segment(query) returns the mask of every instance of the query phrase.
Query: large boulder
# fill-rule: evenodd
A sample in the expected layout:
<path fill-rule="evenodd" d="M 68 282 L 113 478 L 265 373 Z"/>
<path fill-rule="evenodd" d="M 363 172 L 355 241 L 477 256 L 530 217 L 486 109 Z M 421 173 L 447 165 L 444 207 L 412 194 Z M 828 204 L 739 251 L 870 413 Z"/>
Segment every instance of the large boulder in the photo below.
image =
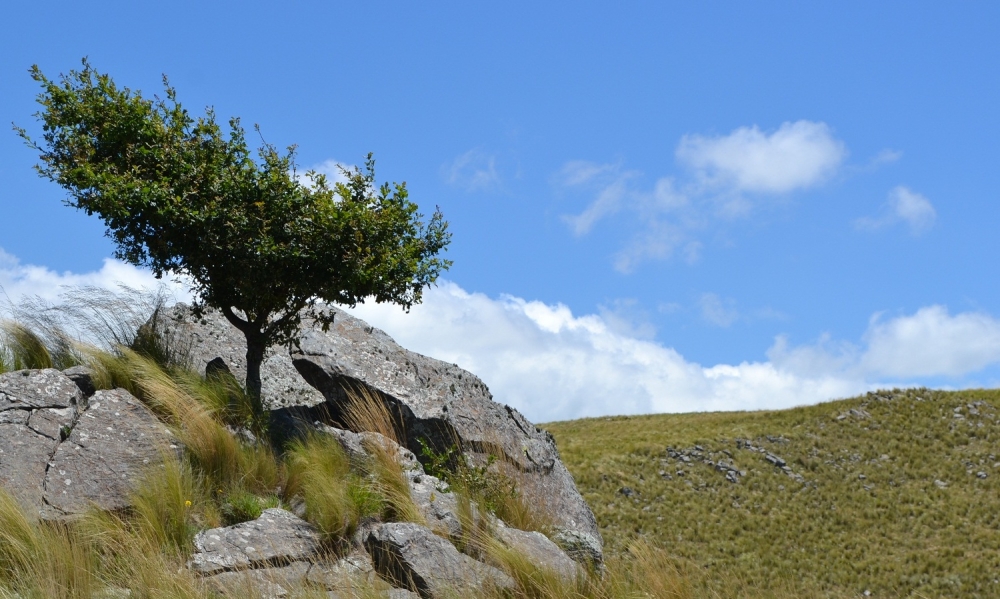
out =
<path fill-rule="evenodd" d="M 246 350 L 245 337 L 217 311 L 208 312 L 203 318 L 195 317 L 189 307 L 183 304 L 179 304 L 158 314 L 156 328 L 175 352 L 189 362 L 190 366 L 203 375 L 214 367 L 224 365 L 242 384 L 246 378 Z M 303 380 L 296 371 L 287 350 L 276 347 L 268 348 L 261 366 L 262 397 L 265 407 L 273 409 L 289 406 L 310 406 L 325 402 L 323 395 Z"/>
<path fill-rule="evenodd" d="M 480 592 L 488 585 L 504 589 L 515 589 L 517 584 L 507 574 L 459 552 L 451 543 L 424 527 L 413 523 L 389 523 L 374 527 L 365 540 L 365 546 L 373 560 L 376 572 L 395 586 L 410 589 L 425 598 L 464 596 Z"/>
<path fill-rule="evenodd" d="M 144 404 L 123 389 L 96 391 L 78 418 L 66 440 L 58 445 L 49 463 L 44 482 L 45 518 L 60 518 L 83 513 L 92 506 L 107 510 L 119 510 L 128 507 L 130 493 L 143 474 L 172 452 L 179 452 L 179 445 L 171 433 Z M 35 417 L 33 413 L 29 426 Z"/>
<path fill-rule="evenodd" d="M 272 351 L 261 374 L 269 406 L 288 406 L 275 412 L 281 422 L 296 418 L 309 423 L 319 421 L 350 429 L 344 410 L 350 390 L 364 389 L 384 403 L 389 413 L 396 417 L 399 436 L 405 439 L 407 448 L 420 455 L 421 439 L 441 453 L 455 444 L 476 463 L 485 465 L 491 455 L 512 473 L 527 500 L 550 517 L 560 538 L 572 540 L 574 558 L 600 563 L 602 542 L 596 520 L 561 460 L 552 437 L 529 422 L 518 410 L 494 401 L 487 387 L 477 376 L 454 365 L 406 350 L 381 331 L 335 307 L 326 307 L 334 313 L 334 323 L 327 331 L 305 319 L 298 343 L 284 356 L 277 350 Z M 240 372 L 243 350 L 243 336 L 216 311 L 195 319 L 188 307 L 177 304 L 163 318 L 174 343 L 188 347 L 200 369 L 219 357 L 234 372 Z M 287 396 L 269 395 L 267 378 L 276 377 L 283 388 L 292 388 L 293 368 L 324 400 L 317 404 L 314 397 L 298 391 Z"/>
<path fill-rule="evenodd" d="M 315 557 L 321 549 L 320 533 L 313 526 L 289 512 L 279 508 L 271 508 L 264 511 L 258 519 L 228 527 L 205 530 L 195 536 L 194 543 L 196 551 L 187 565 L 190 569 L 202 575 L 209 575 L 221 572 L 285 565 L 298 561 L 308 561 Z"/>
<path fill-rule="evenodd" d="M 73 423 L 84 396 L 75 383 L 56 369 L 26 370 L 0 374 L 0 485 L 13 495 L 28 513 L 36 518 L 44 506 L 44 493 L 43 488 L 47 467 L 60 442 L 62 435 Z"/>
<path fill-rule="evenodd" d="M 94 506 L 106 511 L 127 508 L 130 492 L 142 473 L 179 448 L 168 429 L 137 399 L 124 390 L 98 391 L 88 398 L 82 389 L 93 389 L 92 383 L 81 385 L 85 372 L 78 367 L 70 372 L 75 378 L 53 369 L 23 370 L 0 375 L 0 485 L 13 494 L 32 518 L 61 519 L 78 515 Z"/>

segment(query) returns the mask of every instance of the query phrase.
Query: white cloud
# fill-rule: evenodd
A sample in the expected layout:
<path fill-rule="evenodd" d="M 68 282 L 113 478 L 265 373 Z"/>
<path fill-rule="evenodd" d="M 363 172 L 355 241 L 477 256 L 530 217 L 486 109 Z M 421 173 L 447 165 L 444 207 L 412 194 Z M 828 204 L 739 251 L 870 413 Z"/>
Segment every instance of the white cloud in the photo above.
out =
<path fill-rule="evenodd" d="M 582 212 L 562 217 L 576 236 L 586 235 L 602 220 L 621 212 L 632 213 L 639 221 L 636 231 L 614 257 L 614 267 L 622 273 L 633 272 L 644 260 L 669 258 L 680 250 L 689 264 L 697 261 L 702 245 L 698 237 L 714 224 L 748 217 L 762 200 L 747 194 L 781 194 L 818 185 L 835 173 L 847 154 L 844 144 L 833 136 L 831 129 L 824 123 L 799 121 L 784 124 L 772 133 L 765 133 L 755 126 L 739 128 L 726 136 L 714 137 L 687 134 L 679 142 L 676 152 L 678 160 L 691 170 L 680 184 L 675 177 L 660 177 L 650 191 L 639 188 L 633 182 L 642 173 L 624 170 L 621 164 L 601 164 L 584 161 L 568 161 L 552 181 L 559 190 L 583 189 L 591 199 Z"/>
<path fill-rule="evenodd" d="M 677 351 L 647 339 L 633 337 L 597 315 L 574 316 L 564 304 L 551 305 L 510 296 L 493 299 L 477 293 L 469 293 L 449 281 L 426 291 L 424 302 L 407 313 L 392 305 L 363 304 L 351 312 L 389 333 L 405 347 L 459 365 L 479 375 L 487 383 L 497 400 L 514 406 L 536 422 L 611 414 L 776 408 L 816 402 L 866 390 L 865 382 L 820 375 L 805 377 L 779 369 L 769 363 L 747 363 L 706 367 L 685 360 Z"/>
<path fill-rule="evenodd" d="M 890 378 L 894 386 L 928 376 L 960 377 L 1000 363 L 1000 320 L 982 312 L 951 315 L 943 306 L 932 306 L 890 320 L 874 316 L 860 346 L 823 336 L 815 343 L 792 348 L 787 339 L 779 336 L 767 353 L 768 361 L 704 366 L 686 360 L 680 353 L 651 339 L 652 332 L 638 308 L 627 300 L 611 302 L 599 315 L 575 316 L 569 308 L 505 295 L 497 299 L 465 291 L 454 283 L 446 282 L 426 291 L 424 302 L 406 313 L 392 304 L 363 304 L 351 311 L 386 331 L 405 347 L 461 366 L 479 375 L 490 387 L 497 400 L 516 407 L 536 422 L 614 414 L 718 410 L 776 409 L 848 396 L 881 386 L 880 382 Z M 114 290 L 120 282 L 137 288 L 159 284 L 149 273 L 108 258 L 100 270 L 88 273 L 56 273 L 45 267 L 26 265 L 0 249 L 0 284 L 12 301 L 33 294 L 54 302 L 65 286 L 94 285 Z M 173 286 L 178 300 L 189 299 L 183 289 Z M 660 309 L 674 310 L 672 303 Z"/>
<path fill-rule="evenodd" d="M 887 321 L 874 317 L 860 344 L 834 340 L 826 334 L 815 343 L 794 347 L 781 335 L 767 353 L 768 361 L 704 366 L 686 360 L 680 353 L 649 338 L 643 339 L 614 319 L 619 313 L 577 316 L 562 304 L 551 305 L 510 296 L 493 299 L 481 294 L 468 292 L 448 281 L 427 291 L 424 302 L 407 314 L 392 305 L 360 305 L 353 312 L 391 335 L 405 347 L 455 363 L 481 376 L 498 400 L 518 408 L 535 422 L 613 414 L 715 410 L 775 409 L 845 397 L 876 388 L 919 384 L 921 378 L 936 376 L 962 377 L 1000 362 L 1000 320 L 978 312 L 949 315 L 943 307 L 933 306 Z"/>
<path fill-rule="evenodd" d="M 163 282 L 179 301 L 186 301 L 190 296 L 184 285 L 168 280 L 158 280 L 149 272 L 110 258 L 105 259 L 100 270 L 80 274 L 68 272 L 58 273 L 44 266 L 24 265 L 15 257 L 0 248 L 0 291 L 6 296 L 2 299 L 16 303 L 26 297 L 37 296 L 49 302 L 56 301 L 60 293 L 67 287 L 92 286 L 115 290 L 122 284 L 135 288 L 146 288 L 155 289 Z"/>
<path fill-rule="evenodd" d="M 496 167 L 496 157 L 479 149 L 472 149 L 457 157 L 450 163 L 442 166 L 442 173 L 446 182 L 470 191 L 486 191 L 495 189 L 500 186 L 501 179 Z"/>
<path fill-rule="evenodd" d="M 834 137 L 829 126 L 824 123 L 801 120 L 783 123 L 776 131 L 769 134 L 756 127 L 742 127 L 725 136 L 686 135 L 681 140 L 676 151 L 677 158 L 694 170 L 698 177 L 713 187 L 728 188 L 738 192 L 784 193 L 817 185 L 832 175 L 847 155 L 845 145 Z"/>
<path fill-rule="evenodd" d="M 732 324 L 739 318 L 739 314 L 735 307 L 735 301 L 729 298 L 724 299 L 713 293 L 703 293 L 698 301 L 703 319 L 713 325 L 724 328 L 728 327 Z"/>
<path fill-rule="evenodd" d="M 898 186 L 890 191 L 881 216 L 877 217 L 863 217 L 855 220 L 855 227 L 864 230 L 875 230 L 897 224 L 905 224 L 913 235 L 919 235 L 928 230 L 933 226 L 936 220 L 936 211 L 930 201 L 924 196 L 911 190 L 904 186 Z"/>
<path fill-rule="evenodd" d="M 946 307 L 936 305 L 922 308 L 912 315 L 899 317 L 884 322 L 876 316 L 872 320 L 865 337 L 868 347 L 861 359 L 861 365 L 866 371 L 881 376 L 893 377 L 962 376 L 1000 362 L 1000 321 L 987 314 L 975 312 L 950 315 Z"/>

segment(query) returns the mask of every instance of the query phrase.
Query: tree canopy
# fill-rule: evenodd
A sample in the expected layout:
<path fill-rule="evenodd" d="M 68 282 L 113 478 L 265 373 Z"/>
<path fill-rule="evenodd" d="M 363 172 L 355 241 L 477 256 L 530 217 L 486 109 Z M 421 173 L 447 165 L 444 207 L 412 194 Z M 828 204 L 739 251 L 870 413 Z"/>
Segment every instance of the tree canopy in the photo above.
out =
<path fill-rule="evenodd" d="M 82 68 L 49 80 L 36 65 L 29 72 L 42 88 L 38 98 L 42 138 L 35 142 L 22 127 L 16 131 L 40 154 L 39 174 L 61 185 L 70 194 L 65 203 L 101 218 L 116 246 L 116 258 L 151 270 L 158 277 L 176 272 L 191 279 L 197 308 L 215 307 L 244 334 L 247 341 L 247 391 L 260 397 L 259 369 L 267 346 L 293 341 L 304 313 L 328 326 L 333 314 L 316 309 L 317 300 L 353 306 L 368 299 L 399 304 L 405 309 L 421 301 L 422 293 L 452 263 L 437 256 L 451 242 L 446 222 L 438 209 L 426 222 L 408 195 L 405 183 L 376 185 L 373 155 L 368 155 L 363 168 L 342 169 L 346 182 L 331 183 L 323 173 L 297 171 L 294 145 L 282 152 L 266 141 L 253 151 L 238 118 L 231 118 L 226 136 L 211 109 L 195 119 L 179 103 L 176 92 L 164 77 L 165 97 L 144 98 L 140 92 L 117 86 L 108 74 L 97 73 L 85 59 Z"/>

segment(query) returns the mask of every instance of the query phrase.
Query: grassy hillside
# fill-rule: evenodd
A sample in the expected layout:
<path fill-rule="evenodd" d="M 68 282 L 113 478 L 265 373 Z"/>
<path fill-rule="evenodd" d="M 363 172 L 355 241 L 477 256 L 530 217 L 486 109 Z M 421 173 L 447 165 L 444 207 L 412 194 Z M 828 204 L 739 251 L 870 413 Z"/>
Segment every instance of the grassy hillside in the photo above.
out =
<path fill-rule="evenodd" d="M 597 516 L 609 551 L 620 551 L 639 537 L 667 550 L 694 573 L 695 583 L 729 596 L 737 583 L 755 595 L 762 590 L 790 596 L 864 596 L 981 597 L 1000 596 L 1000 391 L 939 392 L 921 389 L 872 393 L 862 397 L 783 411 L 744 413 L 719 413 L 597 418 L 543 425 L 555 435 L 562 457 Z"/>

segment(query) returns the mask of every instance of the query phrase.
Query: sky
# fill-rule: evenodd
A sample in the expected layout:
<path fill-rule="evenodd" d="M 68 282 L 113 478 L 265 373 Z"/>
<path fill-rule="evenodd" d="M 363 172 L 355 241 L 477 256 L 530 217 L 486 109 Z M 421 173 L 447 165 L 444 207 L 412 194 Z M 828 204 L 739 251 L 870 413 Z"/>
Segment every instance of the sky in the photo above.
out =
<path fill-rule="evenodd" d="M 455 263 L 409 314 L 392 305 L 361 304 L 354 311 L 413 350 L 456 363 L 482 377 L 496 397 L 538 422 L 613 414 L 768 409 L 810 404 L 893 386 L 994 387 L 1000 384 L 1000 283 L 992 270 L 1000 247 L 1000 110 L 1000 4 L 985 2 L 760 2 L 500 3 L 324 2 L 11 2 L 0 6 L 0 120 L 38 133 L 32 63 L 51 77 L 78 67 L 83 56 L 120 85 L 159 94 L 166 74 L 187 109 L 258 124 L 267 143 L 297 146 L 299 167 L 336 174 L 336 165 L 358 165 L 373 151 L 378 180 L 403 181 L 425 214 L 440 206 L 454 237 L 445 256 Z M 64 205 L 65 191 L 33 173 L 38 154 L 0 127 L 0 284 L 11 301 L 30 294 L 55 300 L 65 285 L 155 284 L 148 273 L 116 261 L 102 222 Z"/>

